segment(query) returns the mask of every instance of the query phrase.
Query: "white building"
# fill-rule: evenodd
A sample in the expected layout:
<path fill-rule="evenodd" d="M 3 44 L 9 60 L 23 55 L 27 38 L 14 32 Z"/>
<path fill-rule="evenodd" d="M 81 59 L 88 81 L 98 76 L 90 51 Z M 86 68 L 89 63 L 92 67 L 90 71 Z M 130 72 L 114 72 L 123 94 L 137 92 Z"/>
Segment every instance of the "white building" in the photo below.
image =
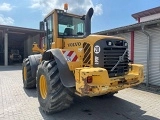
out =
<path fill-rule="evenodd" d="M 146 85 L 150 85 L 149 84 L 160 86 L 160 7 L 158 7 L 137 13 L 136 13 L 132 15 L 138 22 L 138 23 L 130 25 L 117 28 L 109 30 L 101 31 L 95 34 L 110 35 L 124 37 L 128 41 L 129 45 L 129 49 L 130 53 L 129 55 L 131 60 L 135 63 L 143 64 L 145 67 L 145 81 Z"/>

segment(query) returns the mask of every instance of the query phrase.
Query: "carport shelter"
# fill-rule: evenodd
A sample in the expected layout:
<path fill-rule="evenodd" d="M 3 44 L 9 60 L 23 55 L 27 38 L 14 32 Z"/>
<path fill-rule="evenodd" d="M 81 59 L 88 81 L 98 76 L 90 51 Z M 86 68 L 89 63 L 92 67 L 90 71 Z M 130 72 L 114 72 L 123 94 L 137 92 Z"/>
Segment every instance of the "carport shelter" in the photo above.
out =
<path fill-rule="evenodd" d="M 22 57 L 22 59 L 28 56 L 29 55 L 33 54 L 32 51 L 32 46 L 33 42 L 35 42 L 39 44 L 41 43 L 41 39 L 44 34 L 44 31 L 43 31 L 36 29 L 25 28 L 12 26 L 0 25 L 0 65 L 4 65 L 7 66 L 8 64 L 8 57 L 11 50 L 14 49 L 19 50 L 19 52 Z"/>

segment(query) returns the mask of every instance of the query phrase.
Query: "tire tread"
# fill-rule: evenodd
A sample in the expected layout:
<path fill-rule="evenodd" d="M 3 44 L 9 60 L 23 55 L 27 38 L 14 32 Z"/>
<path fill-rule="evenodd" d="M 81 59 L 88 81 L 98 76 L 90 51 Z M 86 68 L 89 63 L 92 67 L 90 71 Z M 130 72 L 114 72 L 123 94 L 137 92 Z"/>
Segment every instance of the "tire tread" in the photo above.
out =
<path fill-rule="evenodd" d="M 23 80 L 24 88 L 28 89 L 33 88 L 37 87 L 36 86 L 36 79 L 32 77 L 31 68 L 31 66 L 28 58 L 24 59 L 23 62 L 22 66 L 23 68 L 26 67 L 27 69 L 27 78 L 28 79 L 24 80 L 24 73 L 23 72 L 25 71 L 22 70 Z"/>
<path fill-rule="evenodd" d="M 63 85 L 60 79 L 58 68 L 56 62 L 53 60 L 48 61 L 42 62 L 38 70 L 40 70 L 40 69 L 45 72 L 46 72 L 47 77 L 50 84 L 49 83 L 50 87 L 49 85 L 50 89 L 51 87 L 49 97 L 46 98 L 48 102 L 47 102 L 45 106 L 43 105 L 41 105 L 42 110 L 46 113 L 49 114 L 64 110 L 65 109 L 67 109 L 73 102 L 73 94 L 69 89 L 64 86 Z M 40 105 L 42 99 L 39 99 Z M 39 92 L 38 94 L 40 94 Z M 38 76 L 37 77 L 38 79 Z"/>

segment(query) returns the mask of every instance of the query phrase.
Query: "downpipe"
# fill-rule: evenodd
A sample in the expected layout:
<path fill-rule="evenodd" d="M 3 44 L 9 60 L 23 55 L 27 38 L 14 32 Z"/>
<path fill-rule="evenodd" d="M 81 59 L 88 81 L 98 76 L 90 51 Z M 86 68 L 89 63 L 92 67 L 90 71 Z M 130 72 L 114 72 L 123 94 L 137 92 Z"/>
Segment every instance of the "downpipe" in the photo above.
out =
<path fill-rule="evenodd" d="M 142 31 L 147 37 L 147 65 L 146 78 L 146 85 L 148 88 L 149 84 L 149 68 L 150 58 L 149 54 L 150 56 L 150 45 L 151 37 L 148 32 L 147 33 L 144 29 L 144 25 L 141 26 Z"/>

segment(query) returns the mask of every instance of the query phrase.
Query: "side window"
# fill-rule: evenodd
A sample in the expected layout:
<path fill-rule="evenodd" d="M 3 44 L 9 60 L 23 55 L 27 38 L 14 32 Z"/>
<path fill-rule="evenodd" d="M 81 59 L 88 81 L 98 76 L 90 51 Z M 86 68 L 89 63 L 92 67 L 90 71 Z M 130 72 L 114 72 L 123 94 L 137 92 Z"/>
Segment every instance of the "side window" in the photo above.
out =
<path fill-rule="evenodd" d="M 47 40 L 47 49 L 51 48 L 51 44 L 53 41 L 53 16 L 52 15 L 47 18 L 46 19 L 46 26 L 47 36 L 46 34 Z"/>

